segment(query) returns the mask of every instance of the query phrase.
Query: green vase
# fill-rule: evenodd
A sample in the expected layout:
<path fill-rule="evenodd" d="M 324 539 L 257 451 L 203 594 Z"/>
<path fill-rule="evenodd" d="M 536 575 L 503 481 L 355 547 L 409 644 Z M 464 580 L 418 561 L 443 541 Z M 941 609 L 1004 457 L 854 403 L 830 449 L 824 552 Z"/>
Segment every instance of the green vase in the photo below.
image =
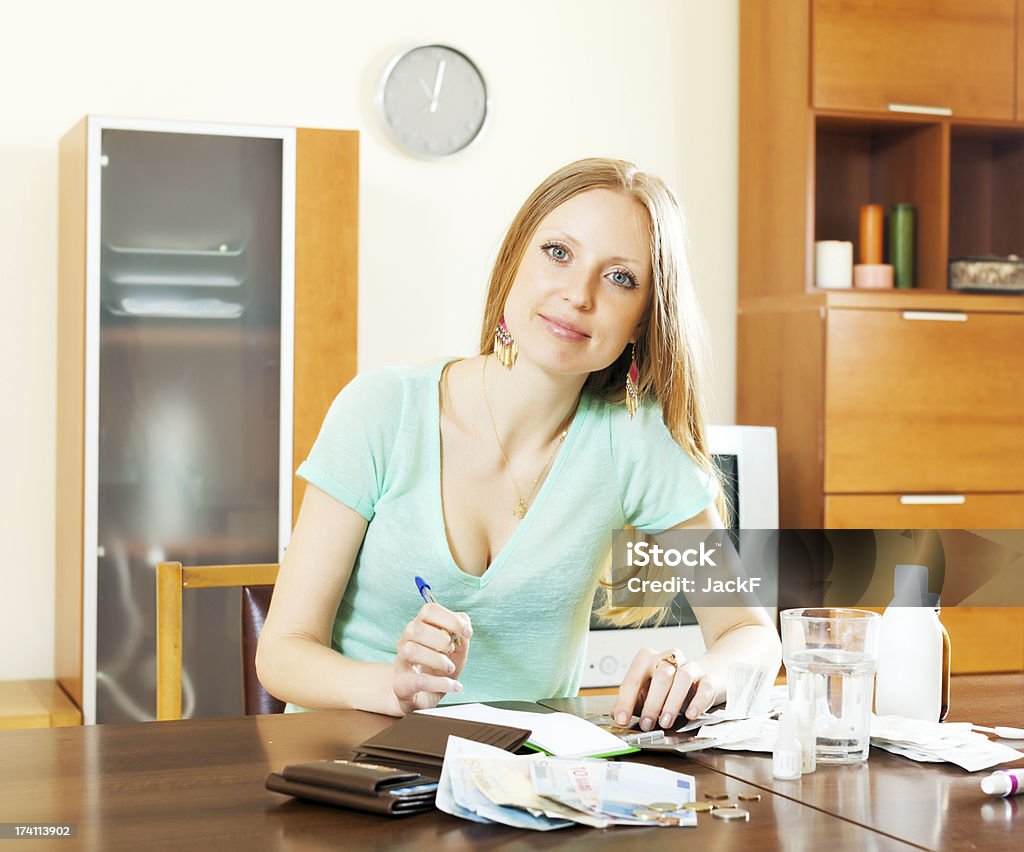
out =
<path fill-rule="evenodd" d="M 893 267 L 894 283 L 896 288 L 912 288 L 914 284 L 914 230 L 915 210 L 914 205 L 906 203 L 893 204 L 890 213 L 890 261 Z"/>

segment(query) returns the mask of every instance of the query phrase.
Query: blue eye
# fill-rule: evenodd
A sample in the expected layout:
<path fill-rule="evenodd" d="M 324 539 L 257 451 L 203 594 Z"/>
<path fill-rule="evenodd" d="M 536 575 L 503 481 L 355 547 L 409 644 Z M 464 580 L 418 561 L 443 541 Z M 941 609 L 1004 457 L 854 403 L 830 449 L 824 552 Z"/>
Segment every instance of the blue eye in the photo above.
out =
<path fill-rule="evenodd" d="M 629 277 L 624 273 L 620 271 L 616 271 L 611 273 L 614 283 L 625 286 L 631 284 Z"/>
<path fill-rule="evenodd" d="M 609 274 L 612 280 L 616 285 L 626 287 L 631 289 L 637 287 L 637 280 L 631 273 L 621 270 L 617 270 Z"/>
<path fill-rule="evenodd" d="M 561 263 L 567 261 L 569 257 L 569 252 L 565 247 L 556 243 L 546 243 L 540 248 L 554 260 Z"/>

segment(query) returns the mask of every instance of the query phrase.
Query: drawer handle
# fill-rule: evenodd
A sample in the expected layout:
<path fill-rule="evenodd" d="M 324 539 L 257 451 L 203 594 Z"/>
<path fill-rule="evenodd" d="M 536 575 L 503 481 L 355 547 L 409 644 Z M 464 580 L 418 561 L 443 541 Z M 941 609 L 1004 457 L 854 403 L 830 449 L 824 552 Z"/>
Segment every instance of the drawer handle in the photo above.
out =
<path fill-rule="evenodd" d="M 968 319 L 968 315 L 962 312 L 942 311 L 902 311 L 902 316 L 904 320 L 919 321 L 935 321 L 958 322 L 966 322 Z"/>
<path fill-rule="evenodd" d="M 892 112 L 946 116 L 953 116 L 953 111 L 951 108 L 934 106 L 909 104 L 889 103 L 886 108 Z"/>
<path fill-rule="evenodd" d="M 901 505 L 964 505 L 967 498 L 963 495 L 900 495 L 900 501 Z"/>

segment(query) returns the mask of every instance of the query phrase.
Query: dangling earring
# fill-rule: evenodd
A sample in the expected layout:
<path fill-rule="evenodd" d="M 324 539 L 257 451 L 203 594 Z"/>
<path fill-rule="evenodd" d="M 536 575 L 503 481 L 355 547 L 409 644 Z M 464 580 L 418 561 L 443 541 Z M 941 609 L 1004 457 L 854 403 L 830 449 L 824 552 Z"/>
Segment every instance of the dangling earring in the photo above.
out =
<path fill-rule="evenodd" d="M 493 351 L 502 365 L 507 369 L 511 369 L 518 355 L 517 345 L 508 328 L 502 315 L 495 330 Z"/>
<path fill-rule="evenodd" d="M 626 390 L 625 401 L 626 407 L 631 419 L 632 419 L 638 408 L 639 373 L 636 358 L 636 346 L 634 342 L 632 349 L 631 361 L 627 375 L 626 382 Z"/>

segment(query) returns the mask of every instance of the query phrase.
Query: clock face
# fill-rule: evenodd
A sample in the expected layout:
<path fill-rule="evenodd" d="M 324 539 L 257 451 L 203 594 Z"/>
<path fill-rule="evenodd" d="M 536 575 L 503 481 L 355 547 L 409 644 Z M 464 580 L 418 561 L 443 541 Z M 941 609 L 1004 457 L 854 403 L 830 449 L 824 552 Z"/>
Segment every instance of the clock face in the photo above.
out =
<path fill-rule="evenodd" d="M 385 120 L 396 141 L 404 148 L 415 154 L 428 157 L 438 157 L 452 154 L 468 146 L 482 130 L 487 112 L 487 94 L 483 77 L 472 61 L 458 51 L 442 45 L 428 45 L 414 48 L 399 56 L 392 64 L 383 83 L 382 106 Z"/>

